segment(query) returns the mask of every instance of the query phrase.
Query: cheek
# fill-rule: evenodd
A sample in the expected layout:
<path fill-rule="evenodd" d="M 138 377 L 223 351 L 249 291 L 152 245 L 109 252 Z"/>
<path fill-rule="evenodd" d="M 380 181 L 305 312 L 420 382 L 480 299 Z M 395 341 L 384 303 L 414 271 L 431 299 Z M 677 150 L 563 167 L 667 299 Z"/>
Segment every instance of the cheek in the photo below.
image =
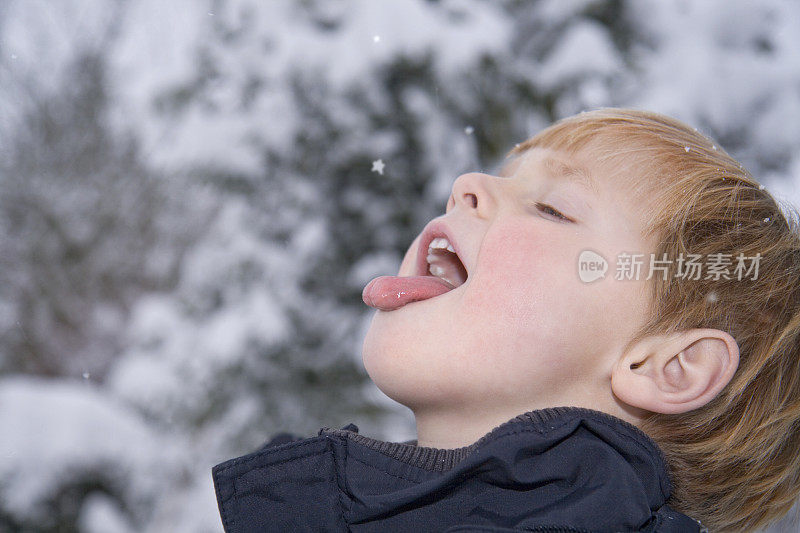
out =
<path fill-rule="evenodd" d="M 504 342 L 516 341 L 523 345 L 533 342 L 557 342 L 561 327 L 566 326 L 565 316 L 574 322 L 574 312 L 580 308 L 581 283 L 573 267 L 578 255 L 578 244 L 564 240 L 564 232 L 548 231 L 541 223 L 533 225 L 529 222 L 493 228 L 481 248 L 473 286 L 464 295 L 469 300 L 467 308 L 486 321 L 487 317 L 499 334 L 505 335 Z"/>
<path fill-rule="evenodd" d="M 472 285 L 464 294 L 464 309 L 467 315 L 465 334 L 502 359 L 496 363 L 521 375 L 534 373 L 542 377 L 545 368 L 549 376 L 569 375 L 588 361 L 593 360 L 610 349 L 616 338 L 634 327 L 642 312 L 639 302 L 642 287 L 635 283 L 613 280 L 613 272 L 609 271 L 606 278 L 598 282 L 583 283 L 578 276 L 577 263 L 581 250 L 594 247 L 565 231 L 550 231 L 540 224 L 526 227 L 520 224 L 494 228 L 484 241 Z"/>

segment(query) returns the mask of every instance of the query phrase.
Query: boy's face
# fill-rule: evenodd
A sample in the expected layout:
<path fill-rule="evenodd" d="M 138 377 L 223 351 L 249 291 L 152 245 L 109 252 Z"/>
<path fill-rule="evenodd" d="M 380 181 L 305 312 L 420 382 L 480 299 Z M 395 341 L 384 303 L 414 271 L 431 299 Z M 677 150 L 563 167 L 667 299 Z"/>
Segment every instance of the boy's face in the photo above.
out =
<path fill-rule="evenodd" d="M 504 411 L 513 415 L 532 409 L 560 405 L 580 405 L 610 411 L 610 372 L 625 343 L 646 319 L 649 299 L 646 279 L 649 258 L 655 243 L 645 241 L 641 234 L 647 215 L 624 187 L 629 180 L 594 162 L 589 151 L 575 156 L 536 147 L 513 159 L 498 176 L 476 173 L 462 175 L 456 180 L 444 215 L 436 218 L 444 222 L 469 275 L 464 284 L 431 299 L 412 302 L 396 310 L 375 312 L 364 342 L 363 360 L 370 377 L 385 394 L 412 409 L 442 409 L 468 413 Z M 609 263 L 605 277 L 586 284 L 578 276 L 578 256 L 587 248 L 601 254 Z M 639 280 L 614 280 L 616 257 L 622 252 L 647 254 Z M 398 276 L 412 276 L 417 274 L 419 235 L 406 252 Z M 547 160 L 585 168 L 593 177 L 595 188 L 587 187 Z M 573 221 L 562 220 L 545 206 L 550 206 Z"/>

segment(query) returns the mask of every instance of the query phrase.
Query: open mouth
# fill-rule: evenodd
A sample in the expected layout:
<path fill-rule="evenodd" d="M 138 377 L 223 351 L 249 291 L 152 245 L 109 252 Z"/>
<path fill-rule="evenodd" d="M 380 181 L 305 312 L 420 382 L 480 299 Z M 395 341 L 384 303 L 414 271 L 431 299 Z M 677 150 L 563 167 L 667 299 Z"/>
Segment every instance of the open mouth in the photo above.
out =
<path fill-rule="evenodd" d="M 435 220 L 425 228 L 417 253 L 417 263 L 412 276 L 379 276 L 370 281 L 362 292 L 362 300 L 369 306 L 382 311 L 391 311 L 399 309 L 412 302 L 428 300 L 449 292 L 464 284 L 468 277 L 468 271 L 460 253 L 458 245 L 449 238 L 450 230 L 440 220 Z"/>
<path fill-rule="evenodd" d="M 451 288 L 455 288 L 463 284 L 467 279 L 468 273 L 464 265 L 452 245 L 446 237 L 434 237 L 429 244 L 426 258 L 427 270 L 424 275 L 429 275 L 440 278 L 448 284 Z"/>
<path fill-rule="evenodd" d="M 469 273 L 462 250 L 458 242 L 452 237 L 453 232 L 445 220 L 438 218 L 431 221 L 424 229 L 417 253 L 417 264 L 414 275 L 423 277 L 431 276 L 443 281 L 444 285 L 452 290 L 464 284 L 467 280 Z"/>

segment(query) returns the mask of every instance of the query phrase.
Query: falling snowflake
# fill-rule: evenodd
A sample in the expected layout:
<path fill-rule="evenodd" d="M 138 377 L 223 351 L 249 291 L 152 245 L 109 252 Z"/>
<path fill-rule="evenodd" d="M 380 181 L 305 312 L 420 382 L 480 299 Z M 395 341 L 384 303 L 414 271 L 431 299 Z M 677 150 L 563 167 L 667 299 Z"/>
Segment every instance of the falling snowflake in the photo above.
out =
<path fill-rule="evenodd" d="M 474 131 L 474 128 L 471 126 L 467 126 L 464 130 L 467 135 L 471 135 Z"/>
<path fill-rule="evenodd" d="M 690 151 L 690 147 L 689 146 L 685 146 L 685 148 L 684 148 L 687 153 Z"/>
<path fill-rule="evenodd" d="M 717 149 L 716 145 L 712 145 L 712 149 L 716 151 Z"/>
<path fill-rule="evenodd" d="M 384 173 L 384 169 L 385 165 L 381 158 L 372 162 L 372 167 L 371 171 L 373 172 L 377 172 L 381 175 L 385 174 Z"/>
<path fill-rule="evenodd" d="M 91 374 L 87 372 L 84 372 L 82 375 L 83 379 L 88 380 L 91 376 Z"/>
<path fill-rule="evenodd" d="M 765 188 L 766 187 L 762 184 L 760 185 L 759 186 L 759 190 L 764 190 Z"/>
<path fill-rule="evenodd" d="M 706 297 L 706 300 L 711 303 L 714 303 L 718 301 L 718 296 L 716 292 L 714 291 L 710 291 Z"/>
<path fill-rule="evenodd" d="M 379 35 L 375 35 L 373 38 L 373 42 L 377 43 L 380 42 L 380 37 Z"/>
<path fill-rule="evenodd" d="M 769 217 L 767 217 L 763 219 L 763 222 L 767 223 L 770 222 L 771 218 Z"/>

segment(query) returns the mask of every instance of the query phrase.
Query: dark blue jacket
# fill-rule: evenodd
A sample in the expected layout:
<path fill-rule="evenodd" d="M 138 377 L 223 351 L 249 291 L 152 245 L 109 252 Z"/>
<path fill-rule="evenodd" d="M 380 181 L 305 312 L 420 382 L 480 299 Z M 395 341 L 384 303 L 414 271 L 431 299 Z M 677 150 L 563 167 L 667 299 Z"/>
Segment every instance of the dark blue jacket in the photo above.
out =
<path fill-rule="evenodd" d="M 696 521 L 667 506 L 671 488 L 662 452 L 645 433 L 625 421 L 602 412 L 576 407 L 558 407 L 527 412 L 502 424 L 468 447 L 453 449 L 419 448 L 414 442 L 392 443 L 360 435 L 352 423 L 341 430 L 322 428 L 316 437 L 294 440 L 283 435 L 256 452 L 218 464 L 212 470 L 221 517 L 227 533 L 275 531 L 386 532 L 396 531 L 499 532 L 524 531 L 561 532 L 604 532 L 637 531 L 653 533 L 701 532 L 704 528 Z"/>

